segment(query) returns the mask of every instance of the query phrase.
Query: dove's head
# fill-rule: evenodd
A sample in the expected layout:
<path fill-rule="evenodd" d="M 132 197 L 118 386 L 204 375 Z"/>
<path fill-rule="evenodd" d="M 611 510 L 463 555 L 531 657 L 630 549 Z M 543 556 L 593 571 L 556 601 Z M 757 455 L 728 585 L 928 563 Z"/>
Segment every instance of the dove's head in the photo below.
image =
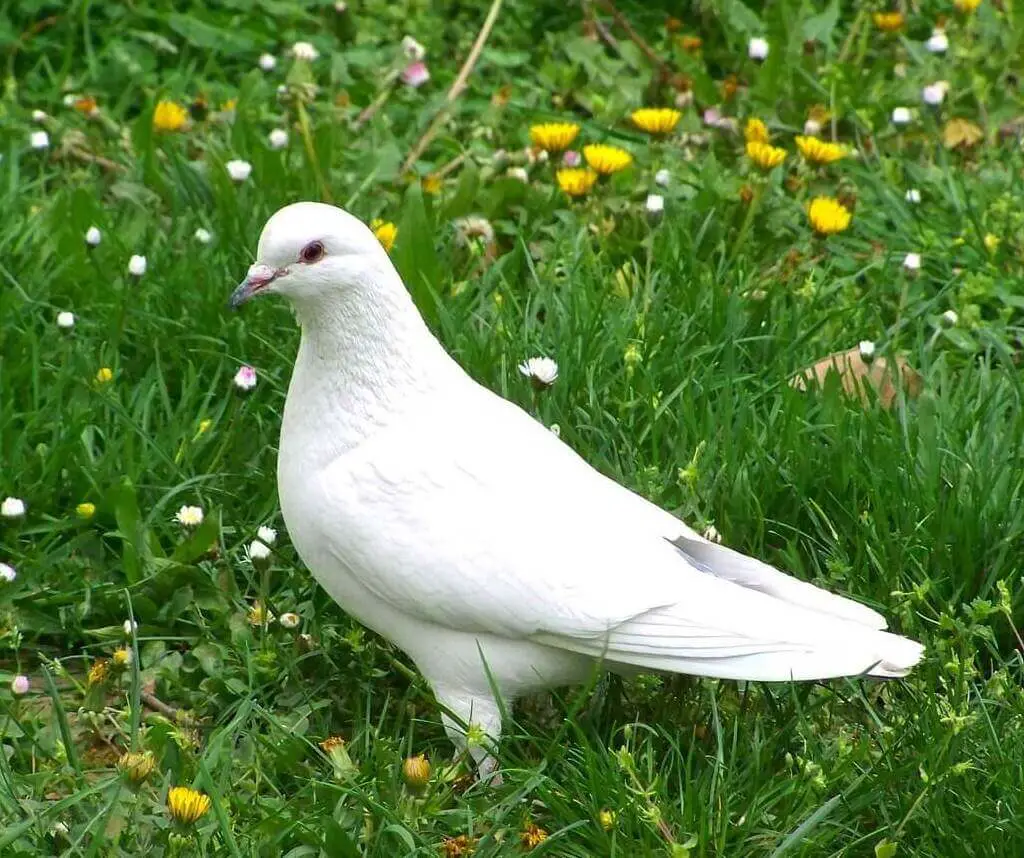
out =
<path fill-rule="evenodd" d="M 394 273 L 387 253 L 371 230 L 362 222 L 341 208 L 316 202 L 298 202 L 280 209 L 268 220 L 260 236 L 256 261 L 249 269 L 245 278 L 231 296 L 230 305 L 235 308 L 260 294 L 282 294 L 296 304 L 316 303 L 342 297 L 349 289 Z"/>

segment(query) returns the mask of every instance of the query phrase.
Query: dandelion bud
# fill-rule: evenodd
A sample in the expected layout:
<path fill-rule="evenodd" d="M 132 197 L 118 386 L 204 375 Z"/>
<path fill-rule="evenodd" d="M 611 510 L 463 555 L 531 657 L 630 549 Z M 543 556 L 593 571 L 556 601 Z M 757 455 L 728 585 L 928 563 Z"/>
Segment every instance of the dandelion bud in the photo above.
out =
<path fill-rule="evenodd" d="M 156 762 L 154 756 L 150 751 L 139 753 L 135 752 L 122 755 L 117 764 L 118 769 L 133 785 L 139 785 L 146 780 L 155 767 Z"/>
<path fill-rule="evenodd" d="M 410 790 L 416 793 L 422 792 L 429 782 L 431 771 L 431 765 L 423 754 L 406 758 L 403 763 L 402 770 L 403 778 L 406 785 Z"/>

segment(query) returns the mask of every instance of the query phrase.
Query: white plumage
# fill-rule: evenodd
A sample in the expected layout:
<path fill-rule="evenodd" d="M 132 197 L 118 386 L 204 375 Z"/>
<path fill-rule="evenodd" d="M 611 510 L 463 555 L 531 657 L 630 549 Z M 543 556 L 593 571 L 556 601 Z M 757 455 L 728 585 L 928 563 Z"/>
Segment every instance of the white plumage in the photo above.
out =
<path fill-rule="evenodd" d="M 531 416 L 474 382 L 445 352 L 424 324 L 383 248 L 366 226 L 338 207 L 300 202 L 276 212 L 261 234 L 257 261 L 232 299 L 236 306 L 259 292 L 281 293 L 292 301 L 303 331 L 284 413 L 278 469 L 281 508 L 292 541 L 317 580 L 344 609 L 405 651 L 430 683 L 445 713 L 445 726 L 458 747 L 466 744 L 460 720 L 498 738 L 502 724 L 492 682 L 507 701 L 537 688 L 585 680 L 597 658 L 613 669 L 650 669 L 745 680 L 790 681 L 857 675 L 901 677 L 921 658 L 922 646 L 884 631 L 885 619 L 864 606 L 781 573 L 770 566 L 704 539 L 673 516 L 597 472 Z M 485 773 L 494 759 L 476 746 L 470 749 Z"/>

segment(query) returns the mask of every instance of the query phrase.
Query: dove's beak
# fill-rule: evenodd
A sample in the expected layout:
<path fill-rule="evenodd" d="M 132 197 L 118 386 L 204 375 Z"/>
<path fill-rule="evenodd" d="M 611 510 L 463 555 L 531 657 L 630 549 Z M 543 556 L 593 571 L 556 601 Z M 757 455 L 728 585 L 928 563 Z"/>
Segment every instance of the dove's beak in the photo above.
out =
<path fill-rule="evenodd" d="M 263 291 L 279 277 L 287 273 L 287 269 L 276 269 L 261 263 L 256 263 L 250 267 L 245 278 L 234 291 L 229 300 L 229 305 L 232 309 L 236 309 L 256 295 Z"/>

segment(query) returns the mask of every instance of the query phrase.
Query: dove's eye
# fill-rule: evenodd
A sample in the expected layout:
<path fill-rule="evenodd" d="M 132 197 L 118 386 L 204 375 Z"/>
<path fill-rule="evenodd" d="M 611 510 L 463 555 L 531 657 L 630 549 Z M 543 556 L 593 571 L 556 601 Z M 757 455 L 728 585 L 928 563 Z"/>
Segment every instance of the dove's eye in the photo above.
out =
<path fill-rule="evenodd" d="M 313 241 L 305 246 L 300 253 L 300 261 L 307 264 L 319 261 L 325 255 L 325 249 L 323 243 L 319 241 Z"/>

